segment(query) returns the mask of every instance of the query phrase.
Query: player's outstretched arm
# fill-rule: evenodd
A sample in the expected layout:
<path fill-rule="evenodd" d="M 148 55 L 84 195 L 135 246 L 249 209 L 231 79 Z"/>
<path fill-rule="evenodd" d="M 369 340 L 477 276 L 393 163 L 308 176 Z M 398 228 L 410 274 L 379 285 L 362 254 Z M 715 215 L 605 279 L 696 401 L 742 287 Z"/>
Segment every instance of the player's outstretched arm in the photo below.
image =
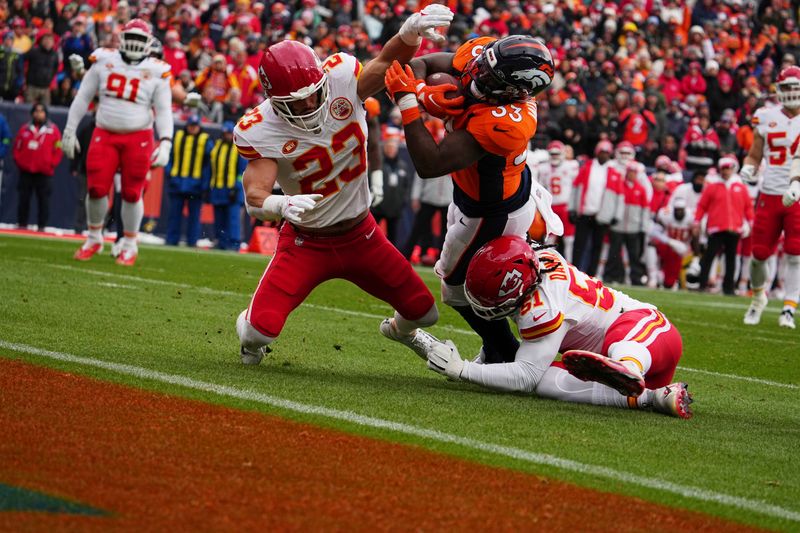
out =
<path fill-rule="evenodd" d="M 384 86 L 384 75 L 393 61 L 397 60 L 405 64 L 414 56 L 418 49 L 423 37 L 439 42 L 444 41 L 446 37 L 436 32 L 437 28 L 448 28 L 453 15 L 449 8 L 439 4 L 430 4 L 419 13 L 415 13 L 405 21 L 398 33 L 387 42 L 378 56 L 367 64 L 359 77 L 357 90 L 360 98 L 364 100 L 380 91 Z"/>

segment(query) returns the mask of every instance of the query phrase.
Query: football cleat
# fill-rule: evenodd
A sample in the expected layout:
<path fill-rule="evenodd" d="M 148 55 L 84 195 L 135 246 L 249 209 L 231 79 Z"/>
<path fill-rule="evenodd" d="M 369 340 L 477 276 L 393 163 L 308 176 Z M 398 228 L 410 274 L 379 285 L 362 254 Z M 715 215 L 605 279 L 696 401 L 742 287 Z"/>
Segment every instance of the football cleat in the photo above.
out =
<path fill-rule="evenodd" d="M 562 362 L 567 371 L 575 377 L 583 381 L 593 381 L 609 386 L 625 396 L 638 397 L 645 391 L 645 384 L 643 374 L 633 365 L 626 365 L 622 362 L 616 361 L 597 353 L 581 350 L 571 350 L 562 354 Z"/>
<path fill-rule="evenodd" d="M 682 382 L 678 382 L 653 390 L 653 410 L 660 413 L 685 419 L 691 418 L 693 414 L 690 405 L 693 401 L 693 397 L 688 391 L 688 385 Z"/>
<path fill-rule="evenodd" d="M 263 346 L 255 351 L 247 349 L 243 346 L 240 345 L 240 357 L 243 364 L 248 365 L 258 365 L 261 361 L 265 355 L 269 354 L 272 350 L 269 346 Z"/>
<path fill-rule="evenodd" d="M 749 325 L 756 325 L 760 322 L 761 316 L 768 303 L 768 298 L 762 290 L 758 296 L 754 295 L 750 305 L 743 319 L 744 324 Z"/>
<path fill-rule="evenodd" d="M 75 260 L 82 261 L 86 261 L 90 260 L 93 256 L 101 252 L 103 248 L 103 243 L 95 243 L 88 241 L 78 249 L 73 256 Z"/>
<path fill-rule="evenodd" d="M 792 329 L 796 329 L 794 314 L 790 309 L 784 309 L 781 313 L 779 317 L 778 322 L 779 326 Z"/>
<path fill-rule="evenodd" d="M 400 334 L 394 325 L 393 318 L 387 318 L 382 321 L 379 328 L 382 335 L 389 339 L 396 341 L 408 347 L 413 351 L 421 358 L 426 361 L 428 360 L 428 354 L 432 351 L 435 344 L 440 343 L 439 339 L 419 328 L 416 329 L 413 335 L 405 336 Z"/>
<path fill-rule="evenodd" d="M 123 250 L 116 259 L 116 264 L 123 266 L 133 266 L 135 263 L 138 256 L 137 251 L 133 250 Z"/>
<path fill-rule="evenodd" d="M 124 241 L 121 240 L 114 242 L 111 249 L 111 255 L 114 259 L 120 256 L 123 250 L 123 242 Z"/>

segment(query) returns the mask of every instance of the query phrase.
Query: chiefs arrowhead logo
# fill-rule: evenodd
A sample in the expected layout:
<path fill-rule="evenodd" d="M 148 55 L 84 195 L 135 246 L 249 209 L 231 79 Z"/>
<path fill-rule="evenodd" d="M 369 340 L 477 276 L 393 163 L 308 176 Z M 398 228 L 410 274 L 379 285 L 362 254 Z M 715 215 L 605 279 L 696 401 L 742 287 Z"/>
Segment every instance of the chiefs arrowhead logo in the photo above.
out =
<path fill-rule="evenodd" d="M 281 150 L 284 155 L 287 155 L 295 151 L 298 145 L 298 141 L 293 139 L 288 141 L 283 145 L 282 150 Z"/>
<path fill-rule="evenodd" d="M 505 297 L 515 293 L 519 293 L 519 290 L 522 284 L 523 277 L 521 272 L 515 269 L 506 273 L 498 291 L 498 296 Z"/>
<path fill-rule="evenodd" d="M 353 106 L 347 98 L 343 97 L 338 97 L 333 100 L 330 105 L 330 113 L 336 120 L 345 120 L 351 116 L 353 111 Z"/>
<path fill-rule="evenodd" d="M 269 80 L 263 68 L 263 66 L 259 66 L 258 73 L 260 80 L 261 83 L 265 90 L 271 90 L 272 88 L 271 82 Z"/>

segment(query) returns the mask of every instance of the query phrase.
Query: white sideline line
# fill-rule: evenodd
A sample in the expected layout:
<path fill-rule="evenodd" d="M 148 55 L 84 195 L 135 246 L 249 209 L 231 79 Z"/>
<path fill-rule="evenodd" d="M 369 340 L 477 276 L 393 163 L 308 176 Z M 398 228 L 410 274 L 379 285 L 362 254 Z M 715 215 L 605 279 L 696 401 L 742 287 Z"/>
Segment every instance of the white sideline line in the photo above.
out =
<path fill-rule="evenodd" d="M 136 281 L 199 291 L 203 293 L 235 297 L 245 299 L 246 295 L 230 291 L 213 289 L 187 284 L 134 276 L 94 270 L 65 265 L 51 264 L 45 264 L 47 266 L 58 269 L 90 273 L 94 275 L 104 276 L 132 281 Z M 678 366 L 677 368 L 681 370 L 748 382 L 790 389 L 800 389 L 800 386 L 753 377 L 736 375 Z M 381 320 L 387 316 L 315 304 L 303 303 L 304 307 L 361 317 Z M 470 336 L 478 336 L 474 331 L 447 325 L 434 325 L 431 329 L 440 329 Z M 749 336 L 753 339 L 757 339 L 774 342 L 795 344 L 796 341 Z"/>
<path fill-rule="evenodd" d="M 754 500 L 675 483 L 655 478 L 641 476 L 596 465 L 587 464 L 551 455 L 481 441 L 439 431 L 363 415 L 357 413 L 301 403 L 256 392 L 198 380 L 184 376 L 165 373 L 145 368 L 73 355 L 0 340 L 0 348 L 56 360 L 104 369 L 123 375 L 175 385 L 228 397 L 251 401 L 294 412 L 321 416 L 367 427 L 385 429 L 434 441 L 453 444 L 534 464 L 554 467 L 573 472 L 605 478 L 675 494 L 691 499 L 716 503 L 782 519 L 800 522 L 800 512 L 787 509 L 758 500 Z"/>

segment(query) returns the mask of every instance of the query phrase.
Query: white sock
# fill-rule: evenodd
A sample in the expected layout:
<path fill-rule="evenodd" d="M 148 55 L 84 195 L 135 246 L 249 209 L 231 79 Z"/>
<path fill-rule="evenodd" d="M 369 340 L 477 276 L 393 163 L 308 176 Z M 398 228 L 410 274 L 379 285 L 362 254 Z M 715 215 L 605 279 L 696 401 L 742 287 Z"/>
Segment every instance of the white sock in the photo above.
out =
<path fill-rule="evenodd" d="M 105 218 L 108 208 L 108 197 L 92 198 L 87 195 L 86 200 L 87 224 L 89 231 L 88 241 L 99 243 L 103 242 L 102 232 Z"/>
<path fill-rule="evenodd" d="M 760 294 L 764 289 L 767 277 L 767 262 L 760 260 L 753 257 L 750 264 L 751 286 L 755 295 Z"/>
<path fill-rule="evenodd" d="M 629 398 L 621 394 L 614 389 L 599 383 L 582 381 L 576 378 L 563 368 L 552 366 L 545 371 L 536 388 L 536 394 L 541 397 L 562 401 L 623 408 L 635 407 L 639 408 L 647 406 L 647 399 L 653 396 L 646 391 L 637 399 Z"/>
<path fill-rule="evenodd" d="M 740 279 L 744 282 L 750 280 L 751 276 L 751 263 L 752 259 L 751 256 L 740 256 L 741 262 L 740 275 Z"/>
<path fill-rule="evenodd" d="M 141 199 L 133 203 L 122 200 L 121 209 L 121 215 L 124 232 L 126 239 L 135 243 L 143 216 L 143 200 Z"/>
<path fill-rule="evenodd" d="M 800 297 L 800 255 L 787 255 L 785 257 L 786 268 L 785 281 L 784 310 L 789 309 L 793 314 L 796 309 Z"/>
<path fill-rule="evenodd" d="M 415 330 L 420 327 L 427 327 L 436 323 L 438 319 L 438 310 L 435 303 L 424 316 L 416 320 L 409 320 L 403 317 L 399 312 L 395 311 L 394 318 L 394 325 L 396 330 L 403 336 L 410 336 L 415 333 Z"/>

